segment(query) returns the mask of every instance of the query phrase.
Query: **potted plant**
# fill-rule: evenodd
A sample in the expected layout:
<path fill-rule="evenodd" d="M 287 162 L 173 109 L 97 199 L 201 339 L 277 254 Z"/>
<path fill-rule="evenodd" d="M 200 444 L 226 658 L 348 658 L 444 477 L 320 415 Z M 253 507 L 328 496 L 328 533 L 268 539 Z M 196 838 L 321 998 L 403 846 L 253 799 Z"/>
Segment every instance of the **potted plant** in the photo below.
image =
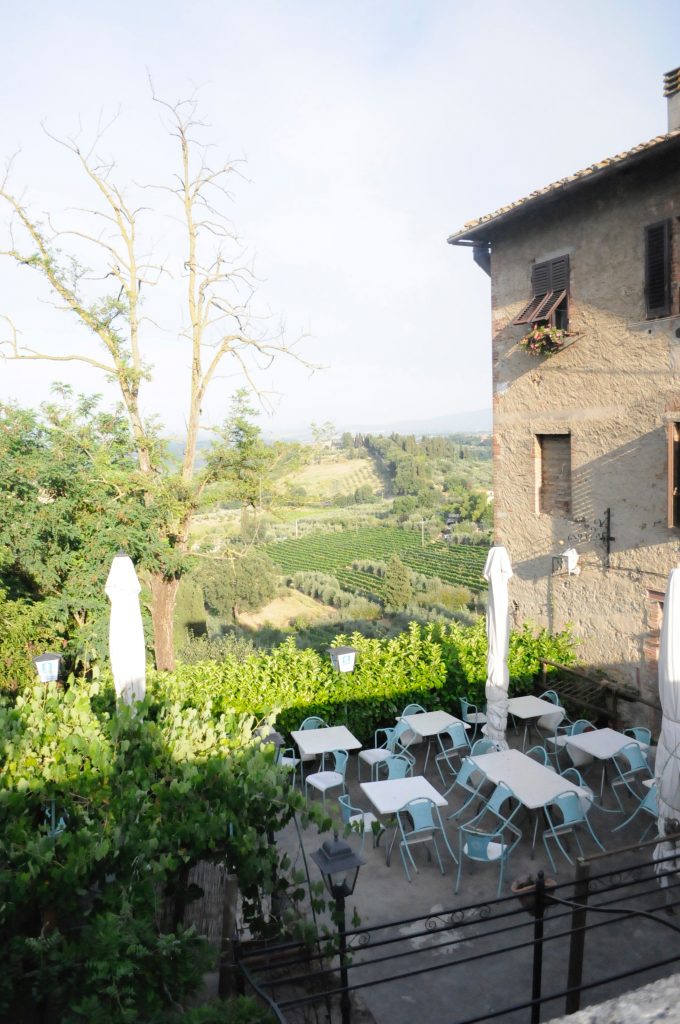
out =
<path fill-rule="evenodd" d="M 532 327 L 525 336 L 518 343 L 533 355 L 551 355 L 562 350 L 565 344 L 565 340 L 569 336 L 567 331 L 544 324 L 532 325 Z"/>
<path fill-rule="evenodd" d="M 518 899 L 523 908 L 531 915 L 535 915 L 536 882 L 533 876 L 529 876 L 513 881 L 511 885 L 511 891 Z M 551 895 L 556 886 L 556 880 L 547 876 L 544 880 L 544 897 L 545 905 L 551 904 L 552 900 Z"/>

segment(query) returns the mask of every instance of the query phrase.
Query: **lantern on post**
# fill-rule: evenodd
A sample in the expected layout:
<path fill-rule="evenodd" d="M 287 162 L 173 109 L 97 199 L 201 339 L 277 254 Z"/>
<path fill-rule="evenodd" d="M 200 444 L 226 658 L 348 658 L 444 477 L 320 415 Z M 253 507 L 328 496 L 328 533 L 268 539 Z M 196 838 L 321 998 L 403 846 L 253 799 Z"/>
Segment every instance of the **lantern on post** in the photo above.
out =
<path fill-rule="evenodd" d="M 311 857 L 318 866 L 327 889 L 335 902 L 339 941 L 338 946 L 342 992 L 340 998 L 341 1018 L 342 1024 L 350 1024 L 351 1016 L 351 1008 L 348 990 L 348 980 L 346 958 L 346 932 L 345 901 L 354 891 L 360 867 L 367 862 L 354 851 L 348 843 L 338 838 L 336 831 L 333 840 L 326 840 L 318 850 L 311 853 Z"/>
<path fill-rule="evenodd" d="M 332 665 L 335 670 L 343 673 L 352 672 L 354 669 L 357 652 L 355 648 L 348 646 L 340 646 L 333 648 L 329 648 L 328 652 L 330 656 Z"/>
<path fill-rule="evenodd" d="M 41 682 L 46 684 L 57 680 L 58 679 L 61 656 L 55 653 L 47 652 L 33 658 L 33 662 Z"/>

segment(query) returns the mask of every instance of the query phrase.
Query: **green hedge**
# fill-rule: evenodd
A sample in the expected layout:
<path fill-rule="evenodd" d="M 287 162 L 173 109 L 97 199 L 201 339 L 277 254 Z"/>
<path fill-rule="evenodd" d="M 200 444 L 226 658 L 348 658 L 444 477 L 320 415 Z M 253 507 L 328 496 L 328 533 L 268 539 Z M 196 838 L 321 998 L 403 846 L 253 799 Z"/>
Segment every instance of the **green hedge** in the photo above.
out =
<path fill-rule="evenodd" d="M 336 644 L 348 643 L 358 650 L 355 672 L 342 674 L 333 670 L 329 657 L 310 649 L 298 649 L 292 637 L 269 653 L 256 652 L 239 661 L 229 656 L 222 661 L 179 665 L 173 673 L 149 673 L 148 685 L 155 699 L 176 701 L 187 707 L 211 706 L 215 712 L 230 711 L 259 715 L 278 710 L 277 729 L 285 731 L 295 730 L 307 715 L 319 715 L 329 722 L 347 721 L 350 729 L 364 741 L 372 737 L 374 729 L 390 720 L 410 701 L 431 702 L 444 683 L 446 674 L 441 645 L 431 636 L 431 631 L 412 624 L 407 632 L 388 640 L 365 639 L 360 633 L 336 637 Z"/>
<path fill-rule="evenodd" d="M 406 632 L 392 639 L 367 639 L 358 633 L 336 637 L 335 644 L 349 644 L 358 650 L 355 672 L 341 675 L 332 669 L 329 657 L 310 649 L 299 649 L 291 638 L 270 653 L 254 652 L 241 660 L 229 655 L 221 661 L 179 665 L 173 673 L 150 673 L 148 682 L 157 699 L 177 701 L 185 707 L 211 707 L 217 712 L 229 710 L 258 715 L 278 711 L 277 728 L 285 732 L 295 729 L 307 715 L 319 715 L 330 723 L 345 722 L 363 743 L 371 740 L 376 727 L 390 723 L 406 704 L 414 701 L 428 707 L 441 707 L 457 714 L 460 694 L 478 703 L 484 703 L 487 645 L 484 622 L 480 620 L 472 626 L 430 624 L 423 627 L 413 623 Z M 527 625 L 511 633 L 509 659 L 512 694 L 530 692 L 539 673 L 541 657 L 564 663 L 573 662 L 573 641 L 568 631 L 555 636 Z"/>

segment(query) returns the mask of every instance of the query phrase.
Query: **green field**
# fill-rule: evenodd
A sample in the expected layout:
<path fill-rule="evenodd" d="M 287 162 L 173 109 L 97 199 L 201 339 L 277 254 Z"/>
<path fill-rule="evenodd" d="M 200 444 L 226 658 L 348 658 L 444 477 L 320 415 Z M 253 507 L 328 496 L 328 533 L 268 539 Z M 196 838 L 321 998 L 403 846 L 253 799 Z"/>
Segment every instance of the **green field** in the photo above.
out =
<path fill-rule="evenodd" d="M 481 546 L 458 545 L 441 542 L 426 543 L 422 548 L 420 532 L 390 527 L 374 527 L 329 534 L 321 534 L 269 544 L 266 548 L 268 555 L 281 569 L 282 573 L 291 575 L 298 571 L 319 572 L 335 576 L 343 589 L 380 598 L 383 580 L 371 574 L 352 569 L 351 564 L 354 560 L 387 561 L 395 552 L 409 568 L 430 577 L 438 577 L 447 584 L 464 586 L 475 592 L 486 589 L 486 582 L 481 575 L 488 549 Z"/>

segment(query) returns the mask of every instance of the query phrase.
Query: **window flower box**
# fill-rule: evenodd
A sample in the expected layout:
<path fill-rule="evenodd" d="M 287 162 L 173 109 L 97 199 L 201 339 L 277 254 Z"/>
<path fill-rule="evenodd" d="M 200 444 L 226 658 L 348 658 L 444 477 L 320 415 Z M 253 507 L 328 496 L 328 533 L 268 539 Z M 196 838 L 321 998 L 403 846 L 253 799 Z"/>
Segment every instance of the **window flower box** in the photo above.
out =
<path fill-rule="evenodd" d="M 546 325 L 535 325 L 520 339 L 519 344 L 531 354 L 538 356 L 551 356 L 565 348 L 570 335 L 566 330 Z"/>

